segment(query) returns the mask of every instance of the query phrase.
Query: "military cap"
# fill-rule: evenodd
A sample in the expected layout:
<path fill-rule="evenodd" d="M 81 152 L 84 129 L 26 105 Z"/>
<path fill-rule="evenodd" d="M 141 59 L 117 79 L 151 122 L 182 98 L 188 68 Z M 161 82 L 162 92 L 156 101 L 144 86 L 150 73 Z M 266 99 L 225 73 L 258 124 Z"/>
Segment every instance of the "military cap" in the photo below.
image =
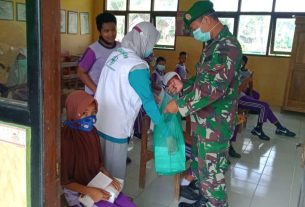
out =
<path fill-rule="evenodd" d="M 186 28 L 189 28 L 191 23 L 201 16 L 215 12 L 213 8 L 213 4 L 211 1 L 207 0 L 200 0 L 196 2 L 195 2 L 189 10 L 184 13 L 183 18 L 185 25 Z"/>

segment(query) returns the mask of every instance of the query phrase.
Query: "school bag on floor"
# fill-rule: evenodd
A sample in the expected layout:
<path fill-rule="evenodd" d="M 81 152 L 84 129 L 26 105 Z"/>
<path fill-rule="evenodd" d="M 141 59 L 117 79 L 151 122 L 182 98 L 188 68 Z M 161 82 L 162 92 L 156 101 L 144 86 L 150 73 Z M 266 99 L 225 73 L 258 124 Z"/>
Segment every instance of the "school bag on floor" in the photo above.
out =
<path fill-rule="evenodd" d="M 153 135 L 154 150 L 154 154 L 155 168 L 157 173 L 161 175 L 171 175 L 176 174 L 185 170 L 185 164 L 186 160 L 185 155 L 185 146 L 180 114 L 163 114 L 164 109 L 171 98 L 168 94 L 165 94 L 160 107 L 160 112 L 161 112 L 167 127 L 155 125 Z"/>

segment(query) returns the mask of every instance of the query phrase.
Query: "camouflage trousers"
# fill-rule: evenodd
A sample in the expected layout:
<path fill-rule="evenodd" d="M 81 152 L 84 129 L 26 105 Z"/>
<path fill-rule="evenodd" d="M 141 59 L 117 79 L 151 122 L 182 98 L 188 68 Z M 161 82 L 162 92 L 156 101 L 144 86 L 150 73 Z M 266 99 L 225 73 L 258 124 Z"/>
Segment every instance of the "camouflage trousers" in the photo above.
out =
<path fill-rule="evenodd" d="M 228 143 L 221 144 L 208 142 L 204 142 L 204 139 L 199 136 L 195 135 L 193 144 L 192 149 L 192 159 L 191 166 L 192 172 L 198 181 L 198 185 L 204 197 L 208 199 L 206 206 L 209 207 L 228 207 L 226 191 L 226 187 L 224 173 L 228 169 L 229 165 L 227 158 L 227 154 L 226 150 L 229 145 L 229 140 Z M 213 152 L 213 148 L 221 151 L 222 152 Z M 219 149 L 224 148 L 223 151 Z"/>

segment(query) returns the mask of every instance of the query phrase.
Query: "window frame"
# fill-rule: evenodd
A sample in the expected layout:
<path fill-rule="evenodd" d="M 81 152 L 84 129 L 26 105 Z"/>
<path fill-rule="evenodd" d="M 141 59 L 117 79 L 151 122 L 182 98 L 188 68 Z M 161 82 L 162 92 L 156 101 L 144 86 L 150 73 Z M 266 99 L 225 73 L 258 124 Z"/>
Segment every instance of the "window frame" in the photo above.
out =
<path fill-rule="evenodd" d="M 125 31 L 124 36 L 129 30 L 128 26 L 129 18 L 129 14 L 131 13 L 144 14 L 150 14 L 150 21 L 155 27 L 156 25 L 156 17 L 161 16 L 170 17 L 174 17 L 176 21 L 177 17 L 177 14 L 179 6 L 179 2 L 178 0 L 177 6 L 177 10 L 175 11 L 154 11 L 154 4 L 155 0 L 151 0 L 151 7 L 149 11 L 143 11 L 129 10 L 130 0 L 126 0 L 126 10 L 107 10 L 107 6 L 108 0 L 105 0 L 104 3 L 104 12 L 109 12 L 115 15 L 125 16 Z M 175 30 L 175 39 L 174 44 L 173 46 L 165 45 L 155 45 L 154 49 L 159 50 L 167 50 L 171 51 L 176 49 L 177 36 Z"/>
<path fill-rule="evenodd" d="M 289 19 L 287 18 L 295 19 L 295 15 L 284 13 L 282 13 L 278 15 L 274 15 L 273 21 L 272 24 L 274 28 L 272 31 L 271 38 L 270 53 L 276 55 L 290 55 L 291 53 L 292 52 L 288 52 L 278 51 L 274 50 L 275 44 L 275 39 L 276 27 L 276 23 L 277 19 Z"/>
<path fill-rule="evenodd" d="M 290 57 L 291 53 L 291 52 L 274 51 L 274 45 L 276 26 L 276 19 L 281 18 L 291 18 L 297 16 L 305 16 L 305 11 L 303 12 L 275 12 L 275 10 L 276 0 L 273 0 L 272 4 L 272 8 L 271 12 L 242 12 L 241 9 L 241 4 L 243 0 L 239 0 L 238 3 L 237 7 L 237 11 L 232 12 L 226 11 L 222 11 L 218 12 L 216 11 L 218 17 L 225 18 L 234 18 L 234 31 L 233 33 L 236 37 L 238 33 L 238 28 L 241 14 L 242 15 L 267 15 L 271 16 L 270 20 L 270 24 L 268 33 L 268 37 L 266 50 L 265 54 L 259 54 L 245 53 L 245 54 L 253 56 L 269 56 L 273 57 L 275 56 L 286 57 Z"/>
<path fill-rule="evenodd" d="M 42 139 L 43 135 L 43 125 L 42 127 L 43 114 L 42 95 L 43 91 L 41 75 L 42 75 L 42 47 L 41 30 L 42 32 L 41 23 L 41 0 L 28 0 L 25 2 L 26 6 L 26 30 L 27 56 L 28 59 L 27 64 L 27 70 L 29 94 L 28 105 L 11 103 L 15 100 L 5 99 L 1 99 L 0 104 L 0 112 L 1 110 L 0 120 L 2 121 L 31 127 L 31 147 L 30 151 L 31 155 L 30 166 L 31 171 L 30 179 L 28 182 L 30 185 L 29 199 L 32 206 L 43 206 L 43 195 L 44 191 L 43 178 L 43 164 L 42 155 L 43 143 Z"/>

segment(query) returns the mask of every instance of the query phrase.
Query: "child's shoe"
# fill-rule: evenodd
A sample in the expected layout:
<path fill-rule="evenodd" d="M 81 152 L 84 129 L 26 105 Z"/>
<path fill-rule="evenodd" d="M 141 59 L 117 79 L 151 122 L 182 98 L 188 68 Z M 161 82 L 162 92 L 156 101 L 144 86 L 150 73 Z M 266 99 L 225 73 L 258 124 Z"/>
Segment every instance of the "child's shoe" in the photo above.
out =
<path fill-rule="evenodd" d="M 269 137 L 264 133 L 262 129 L 260 129 L 257 127 L 255 127 L 251 132 L 252 134 L 257 136 L 261 139 L 267 141 L 271 140 L 270 139 L 270 137 Z"/>

